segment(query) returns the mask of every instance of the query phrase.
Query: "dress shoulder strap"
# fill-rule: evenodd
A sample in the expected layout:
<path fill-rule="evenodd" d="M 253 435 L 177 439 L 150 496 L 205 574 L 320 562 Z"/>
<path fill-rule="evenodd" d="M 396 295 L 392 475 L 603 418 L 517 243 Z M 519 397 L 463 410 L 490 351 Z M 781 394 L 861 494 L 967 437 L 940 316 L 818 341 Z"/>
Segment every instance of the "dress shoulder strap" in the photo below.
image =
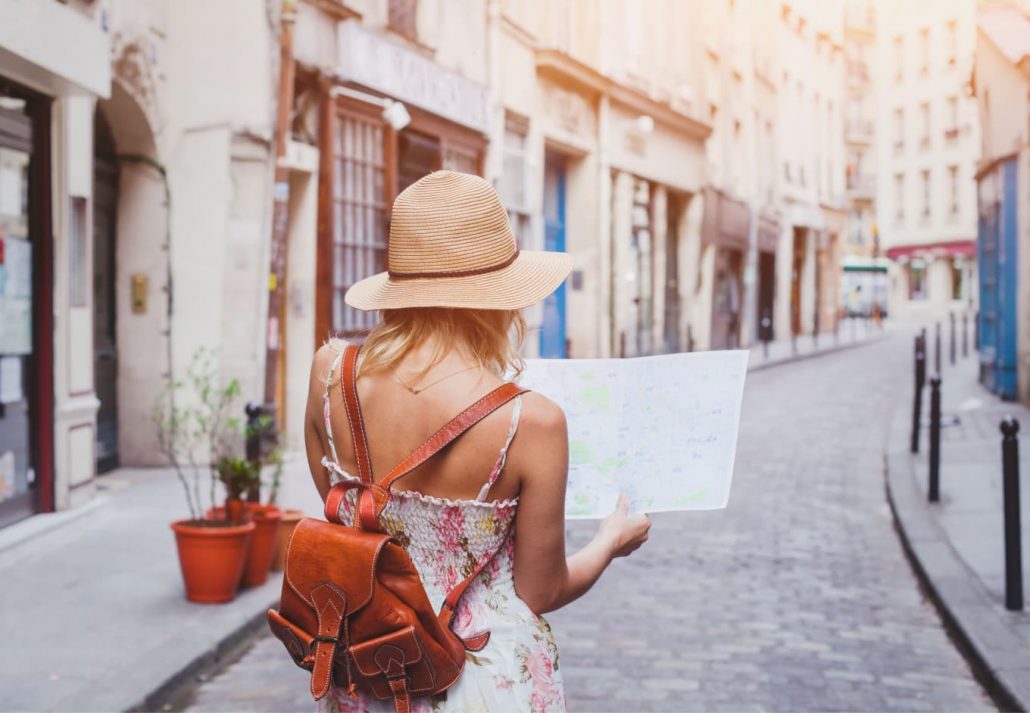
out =
<path fill-rule="evenodd" d="M 329 447 L 330 455 L 334 464 L 339 468 L 339 463 L 330 418 L 330 391 L 334 378 L 344 353 L 340 352 L 334 359 L 330 367 L 326 382 L 323 398 L 323 414 L 325 430 Z"/>
<path fill-rule="evenodd" d="M 476 500 L 481 502 L 485 501 L 492 487 L 500 477 L 504 467 L 508 450 L 515 436 L 519 424 L 522 401 L 521 394 L 514 399 L 514 406 L 508 433 L 506 439 L 488 479 L 479 492 L 477 496 Z"/>

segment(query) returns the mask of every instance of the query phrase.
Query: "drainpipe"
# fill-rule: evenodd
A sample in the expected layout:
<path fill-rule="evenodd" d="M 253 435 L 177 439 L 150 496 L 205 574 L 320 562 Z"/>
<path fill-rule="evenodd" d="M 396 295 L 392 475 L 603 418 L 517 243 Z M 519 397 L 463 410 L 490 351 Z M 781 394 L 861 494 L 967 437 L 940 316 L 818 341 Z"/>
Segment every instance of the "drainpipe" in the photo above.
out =
<path fill-rule="evenodd" d="M 280 26 L 280 57 L 275 139 L 274 197 L 270 257 L 268 314 L 266 351 L 264 401 L 277 404 L 278 423 L 283 423 L 284 407 L 282 392 L 285 303 L 284 294 L 287 259 L 287 230 L 289 195 L 289 170 L 283 166 L 289 134 L 294 82 L 293 32 L 296 15 L 296 0 L 282 0 Z"/>

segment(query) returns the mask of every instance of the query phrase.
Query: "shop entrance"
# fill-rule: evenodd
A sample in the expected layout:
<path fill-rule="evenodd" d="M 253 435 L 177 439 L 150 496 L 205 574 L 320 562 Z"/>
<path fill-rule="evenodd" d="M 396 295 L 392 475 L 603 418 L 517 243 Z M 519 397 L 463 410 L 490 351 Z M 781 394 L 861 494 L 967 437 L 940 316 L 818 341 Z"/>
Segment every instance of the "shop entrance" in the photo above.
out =
<path fill-rule="evenodd" d="M 682 215 L 684 201 L 680 196 L 671 192 L 667 193 L 666 214 L 664 319 L 663 337 L 666 353 L 676 353 L 682 351 L 681 329 L 681 299 L 678 282 L 679 252 L 679 226 Z"/>
<path fill-rule="evenodd" d="M 737 249 L 717 248 L 715 256 L 715 277 L 713 297 L 710 349 L 734 349 L 739 347 L 740 320 L 742 300 L 741 272 L 743 261 L 743 253 Z"/>
<path fill-rule="evenodd" d="M 50 473 L 53 422 L 50 365 L 52 349 L 52 288 L 50 280 L 49 207 L 49 103 L 0 80 L 0 320 L 0 474 L 0 527 L 36 513 L 52 509 L 52 487 Z"/>
<path fill-rule="evenodd" d="M 798 335 L 802 334 L 802 317 L 801 294 L 806 246 L 806 232 L 804 228 L 794 226 L 793 231 L 792 251 L 791 294 L 791 301 L 790 310 L 792 335 Z"/>
<path fill-rule="evenodd" d="M 774 337 L 774 319 L 773 314 L 775 294 L 775 253 L 760 250 L 758 268 L 758 292 L 757 296 L 758 302 L 758 340 L 763 341 L 772 341 Z"/>
<path fill-rule="evenodd" d="M 118 176 L 116 152 L 110 129 L 102 114 L 97 110 L 94 123 L 94 182 L 93 186 L 94 208 L 93 220 L 94 238 L 93 270 L 94 282 L 94 380 L 97 398 L 100 402 L 97 418 L 96 442 L 97 474 L 115 469 L 119 465 L 118 445 L 117 377 L 118 369 L 116 334 L 115 289 L 115 270 Z"/>

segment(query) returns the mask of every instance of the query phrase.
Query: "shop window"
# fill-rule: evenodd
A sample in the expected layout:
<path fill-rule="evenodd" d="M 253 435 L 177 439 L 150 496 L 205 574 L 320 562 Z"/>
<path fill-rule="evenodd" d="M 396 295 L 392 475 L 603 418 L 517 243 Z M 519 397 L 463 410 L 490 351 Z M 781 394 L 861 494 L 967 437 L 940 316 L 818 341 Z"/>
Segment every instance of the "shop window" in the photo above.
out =
<path fill-rule="evenodd" d="M 926 266 L 924 261 L 920 259 L 913 259 L 908 266 L 908 296 L 910 300 L 917 301 L 925 300 L 927 296 L 926 273 Z"/>
<path fill-rule="evenodd" d="M 384 147 L 384 129 L 380 123 L 348 114 L 340 114 L 336 129 L 333 187 L 333 265 L 332 276 L 333 294 L 332 327 L 340 336 L 351 336 L 366 333 L 376 324 L 376 313 L 357 310 L 345 305 L 344 296 L 348 288 L 360 280 L 385 269 L 386 238 L 387 234 Z"/>
<path fill-rule="evenodd" d="M 470 174 L 478 175 L 478 153 L 473 149 L 450 144 L 445 147 L 443 158 L 443 168 L 449 170 Z"/>

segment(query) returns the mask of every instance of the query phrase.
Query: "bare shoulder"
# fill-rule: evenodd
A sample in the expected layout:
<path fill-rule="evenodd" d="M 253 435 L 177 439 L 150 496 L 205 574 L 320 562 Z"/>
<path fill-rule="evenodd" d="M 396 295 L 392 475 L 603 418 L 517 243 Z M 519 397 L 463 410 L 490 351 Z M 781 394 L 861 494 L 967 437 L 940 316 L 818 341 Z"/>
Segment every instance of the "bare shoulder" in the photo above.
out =
<path fill-rule="evenodd" d="M 523 395 L 523 403 L 520 418 L 520 429 L 527 429 L 539 434 L 551 434 L 551 437 L 565 437 L 567 427 L 565 413 L 557 404 L 542 394 L 531 391 Z"/>
<path fill-rule="evenodd" d="M 333 338 L 321 345 L 316 352 L 312 361 L 311 375 L 312 381 L 319 381 L 324 384 L 334 361 L 337 357 L 348 345 L 346 341 Z"/>

